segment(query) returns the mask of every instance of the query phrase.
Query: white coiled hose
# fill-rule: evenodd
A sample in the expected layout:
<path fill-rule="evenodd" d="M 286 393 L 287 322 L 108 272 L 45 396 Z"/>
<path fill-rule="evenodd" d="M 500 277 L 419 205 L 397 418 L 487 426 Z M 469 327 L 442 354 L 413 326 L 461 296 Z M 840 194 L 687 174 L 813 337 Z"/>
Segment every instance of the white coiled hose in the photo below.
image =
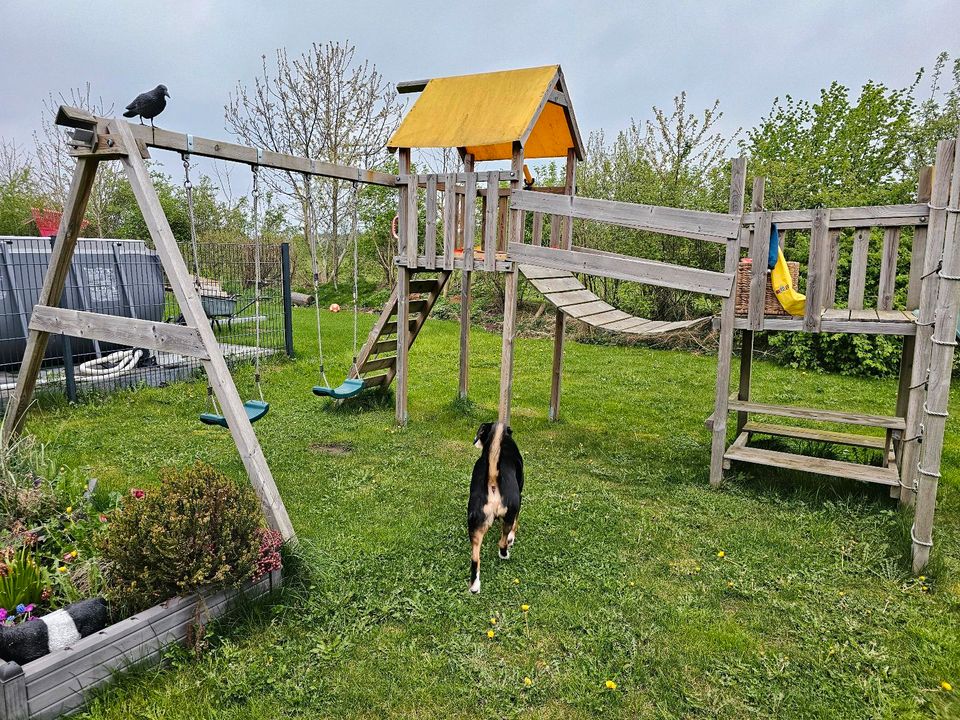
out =
<path fill-rule="evenodd" d="M 144 351 L 140 349 L 128 349 L 115 352 L 101 358 L 90 360 L 79 365 L 76 369 L 77 375 L 88 377 L 107 378 L 117 377 L 135 368 L 144 355 Z"/>

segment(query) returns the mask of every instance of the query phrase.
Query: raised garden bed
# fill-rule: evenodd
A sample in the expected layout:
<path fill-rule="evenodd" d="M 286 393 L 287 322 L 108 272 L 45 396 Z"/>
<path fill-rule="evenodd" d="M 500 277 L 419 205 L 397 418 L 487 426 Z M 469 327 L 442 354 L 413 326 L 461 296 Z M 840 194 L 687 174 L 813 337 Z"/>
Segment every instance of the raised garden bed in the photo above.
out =
<path fill-rule="evenodd" d="M 249 582 L 239 588 L 207 592 L 183 598 L 175 598 L 130 617 L 82 639 L 71 646 L 21 666 L 14 662 L 0 664 L 0 720 L 50 719 L 74 712 L 83 707 L 90 692 L 110 682 L 115 674 L 135 666 L 159 662 L 168 648 L 185 640 L 192 626 L 199 620 L 205 622 L 223 615 L 241 594 L 252 600 L 260 598 L 281 585 L 281 570 L 276 570 L 255 582 Z"/>

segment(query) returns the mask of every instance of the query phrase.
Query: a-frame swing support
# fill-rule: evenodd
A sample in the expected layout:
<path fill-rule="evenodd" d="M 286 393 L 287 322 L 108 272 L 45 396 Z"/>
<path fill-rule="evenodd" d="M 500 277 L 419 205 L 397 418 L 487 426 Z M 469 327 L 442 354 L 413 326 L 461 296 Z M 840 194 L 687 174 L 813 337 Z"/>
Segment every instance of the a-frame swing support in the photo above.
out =
<path fill-rule="evenodd" d="M 267 523 L 287 540 L 295 539 L 295 533 L 267 463 L 193 283 L 161 205 L 131 126 L 123 120 L 88 117 L 76 122 L 61 123 L 84 128 L 100 139 L 89 152 L 77 151 L 77 163 L 50 261 L 30 324 L 25 352 L 16 384 L 4 417 L 2 441 L 6 445 L 20 432 L 26 411 L 30 404 L 50 332 L 99 340 L 115 340 L 121 331 L 125 342 L 135 346 L 173 351 L 200 359 L 220 405 L 250 481 L 258 495 Z M 163 267 L 182 312 L 186 326 L 174 326 L 58 308 L 70 267 L 85 210 L 99 162 L 120 159 Z"/>

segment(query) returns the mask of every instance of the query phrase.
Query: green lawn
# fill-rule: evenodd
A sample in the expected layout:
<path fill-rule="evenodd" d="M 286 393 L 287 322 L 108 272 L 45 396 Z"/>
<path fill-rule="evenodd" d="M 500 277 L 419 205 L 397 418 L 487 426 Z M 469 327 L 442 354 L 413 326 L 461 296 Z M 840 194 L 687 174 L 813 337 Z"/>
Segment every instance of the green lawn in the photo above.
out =
<path fill-rule="evenodd" d="M 909 575 L 909 519 L 877 488 L 765 470 L 735 472 L 719 491 L 708 486 L 709 436 L 702 423 L 713 407 L 715 358 L 681 352 L 570 344 L 566 359 L 561 423 L 547 423 L 551 341 L 518 340 L 513 425 L 528 471 L 517 545 L 509 562 L 497 561 L 495 539 L 484 546 L 482 595 L 469 596 L 465 508 L 474 430 L 496 414 L 500 337 L 476 331 L 473 337 L 471 405 L 452 403 L 457 388 L 457 324 L 431 320 L 413 349 L 409 428 L 394 428 L 392 405 L 335 409 L 309 392 L 317 377 L 312 310 L 296 310 L 298 361 L 274 364 L 266 373 L 271 412 L 256 428 L 302 544 L 305 569 L 273 606 L 256 608 L 217 630 L 199 660 L 178 652 L 166 669 L 136 673 L 93 702 L 91 718 L 451 717 L 828 718 L 958 717 L 960 685 L 960 390 L 953 393 L 937 522 L 935 560 L 924 583 Z M 81 466 L 118 488 L 152 483 L 160 466 L 204 459 L 240 477 L 243 471 L 227 432 L 197 423 L 205 392 L 202 382 L 118 395 L 78 407 L 51 407 L 33 412 L 28 429 L 53 445 L 62 463 Z M 806 374 L 759 362 L 755 367 L 756 399 L 891 413 L 895 383 Z M 342 378 L 350 359 L 350 315 L 325 316 L 330 380 Z M 237 372 L 242 393 L 253 394 L 249 368 Z M 361 338 L 374 319 L 363 315 Z"/>

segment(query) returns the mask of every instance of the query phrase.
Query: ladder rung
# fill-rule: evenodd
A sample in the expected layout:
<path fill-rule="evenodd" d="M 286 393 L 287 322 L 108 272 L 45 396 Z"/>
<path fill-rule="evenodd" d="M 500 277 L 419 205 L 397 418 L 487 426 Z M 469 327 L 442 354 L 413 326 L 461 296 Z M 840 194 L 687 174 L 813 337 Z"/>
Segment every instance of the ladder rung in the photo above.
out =
<path fill-rule="evenodd" d="M 888 467 L 879 467 L 777 451 L 735 445 L 729 448 L 724 455 L 724 459 L 838 477 L 891 486 L 900 484 L 898 471 L 895 465 Z"/>
<path fill-rule="evenodd" d="M 397 348 L 397 344 L 396 340 L 386 340 L 384 341 L 379 341 L 375 343 L 371 350 L 370 355 L 379 355 L 384 353 L 395 352 Z"/>
<path fill-rule="evenodd" d="M 851 413 L 818 409 L 760 403 L 747 401 L 731 400 L 728 407 L 729 411 L 744 411 L 758 414 L 789 417 L 814 421 L 877 427 L 895 430 L 905 430 L 905 420 L 901 417 Z"/>
<path fill-rule="evenodd" d="M 366 361 L 360 369 L 360 374 L 391 367 L 396 363 L 396 357 L 385 357 Z"/>
<path fill-rule="evenodd" d="M 435 279 L 415 279 L 410 281 L 410 293 L 435 293 L 439 288 L 439 282 Z"/>
<path fill-rule="evenodd" d="M 398 324 L 396 319 L 385 324 L 381 333 L 381 337 L 387 335 L 393 335 L 397 333 Z M 411 330 L 415 329 L 418 320 L 414 319 L 409 320 L 408 325 Z"/>

